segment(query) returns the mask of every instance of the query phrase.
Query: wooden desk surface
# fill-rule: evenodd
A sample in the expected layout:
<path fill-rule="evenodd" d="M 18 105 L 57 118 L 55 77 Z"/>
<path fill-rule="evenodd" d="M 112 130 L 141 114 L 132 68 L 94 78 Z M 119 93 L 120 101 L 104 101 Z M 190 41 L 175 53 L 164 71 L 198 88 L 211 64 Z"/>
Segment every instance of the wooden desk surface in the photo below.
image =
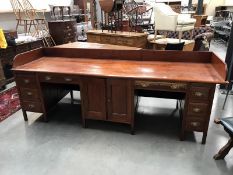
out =
<path fill-rule="evenodd" d="M 39 59 L 17 67 L 13 70 L 24 71 L 41 72 L 70 74 L 85 75 L 97 76 L 102 77 L 115 77 L 126 78 L 143 79 L 164 80 L 186 82 L 192 82 L 219 83 L 224 83 L 224 80 L 218 73 L 214 68 L 212 64 L 208 63 L 198 63 L 176 62 L 148 61 L 138 61 L 116 60 L 94 59 L 83 58 L 78 58 L 52 57 L 43 57 Z"/>
<path fill-rule="evenodd" d="M 74 42 L 72 43 L 71 43 L 55 46 L 57 48 L 75 48 L 92 49 L 104 49 L 121 50 L 141 50 L 141 48 L 125 46 L 116 45 L 106 44 L 95 43 L 87 42 Z"/>

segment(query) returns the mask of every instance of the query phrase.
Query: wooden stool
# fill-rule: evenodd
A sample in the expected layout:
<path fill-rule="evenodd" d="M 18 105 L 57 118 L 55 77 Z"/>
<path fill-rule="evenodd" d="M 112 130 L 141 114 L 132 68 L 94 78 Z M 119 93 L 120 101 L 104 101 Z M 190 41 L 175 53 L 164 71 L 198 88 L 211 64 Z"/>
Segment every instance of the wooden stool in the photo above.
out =
<path fill-rule="evenodd" d="M 227 117 L 229 118 L 224 118 L 220 120 L 219 119 L 215 119 L 214 123 L 215 122 L 217 124 L 221 124 L 224 128 L 225 131 L 229 134 L 230 138 L 226 145 L 221 148 L 217 154 L 213 157 L 215 160 L 224 159 L 225 157 L 229 152 L 233 146 L 233 117 Z"/>

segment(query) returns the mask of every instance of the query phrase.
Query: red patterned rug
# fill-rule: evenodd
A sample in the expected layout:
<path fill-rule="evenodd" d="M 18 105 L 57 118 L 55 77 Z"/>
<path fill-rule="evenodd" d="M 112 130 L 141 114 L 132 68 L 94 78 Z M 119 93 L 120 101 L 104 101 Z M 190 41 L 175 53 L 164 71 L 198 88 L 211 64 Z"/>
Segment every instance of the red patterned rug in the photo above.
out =
<path fill-rule="evenodd" d="M 4 120 L 11 115 L 20 109 L 20 105 L 18 93 L 16 87 L 13 87 L 5 91 L 0 93 L 0 122 Z"/>

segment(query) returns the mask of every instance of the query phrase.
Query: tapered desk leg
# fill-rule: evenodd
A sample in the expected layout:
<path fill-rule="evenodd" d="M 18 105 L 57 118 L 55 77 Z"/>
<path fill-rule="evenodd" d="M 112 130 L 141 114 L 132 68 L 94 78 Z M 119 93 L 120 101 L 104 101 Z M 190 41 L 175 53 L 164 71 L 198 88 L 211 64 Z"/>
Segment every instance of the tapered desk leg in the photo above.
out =
<path fill-rule="evenodd" d="M 71 100 L 71 104 L 75 104 L 74 103 L 73 90 L 70 91 Z"/>
<path fill-rule="evenodd" d="M 205 131 L 203 134 L 202 140 L 202 144 L 205 144 L 206 143 L 207 133 Z"/>
<path fill-rule="evenodd" d="M 24 120 L 24 121 L 28 121 L 28 119 L 27 115 L 26 110 L 24 110 L 22 109 Z"/>
<path fill-rule="evenodd" d="M 48 118 L 47 113 L 43 113 L 43 118 L 44 122 L 48 122 L 49 121 Z"/>
<path fill-rule="evenodd" d="M 131 124 L 131 135 L 135 135 L 135 131 L 134 124 Z"/>
<path fill-rule="evenodd" d="M 185 137 L 185 131 L 183 130 L 181 130 L 180 135 L 180 141 L 184 141 Z"/>

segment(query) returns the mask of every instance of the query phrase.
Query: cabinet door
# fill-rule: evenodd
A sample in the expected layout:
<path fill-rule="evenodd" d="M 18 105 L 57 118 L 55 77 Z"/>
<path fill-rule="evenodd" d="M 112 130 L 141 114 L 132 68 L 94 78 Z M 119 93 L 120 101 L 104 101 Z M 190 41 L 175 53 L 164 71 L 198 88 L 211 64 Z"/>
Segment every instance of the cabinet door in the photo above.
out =
<path fill-rule="evenodd" d="M 107 119 L 111 121 L 125 123 L 131 123 L 131 119 L 133 114 L 132 110 L 133 98 L 133 89 L 131 85 L 131 81 L 130 80 L 116 79 L 108 79 L 107 82 L 107 99 L 108 113 L 108 117 Z"/>
<path fill-rule="evenodd" d="M 102 120 L 106 120 L 106 83 L 105 79 L 97 78 L 82 78 L 81 99 L 82 97 L 83 104 L 82 102 L 84 113 L 83 111 L 84 118 Z"/>

